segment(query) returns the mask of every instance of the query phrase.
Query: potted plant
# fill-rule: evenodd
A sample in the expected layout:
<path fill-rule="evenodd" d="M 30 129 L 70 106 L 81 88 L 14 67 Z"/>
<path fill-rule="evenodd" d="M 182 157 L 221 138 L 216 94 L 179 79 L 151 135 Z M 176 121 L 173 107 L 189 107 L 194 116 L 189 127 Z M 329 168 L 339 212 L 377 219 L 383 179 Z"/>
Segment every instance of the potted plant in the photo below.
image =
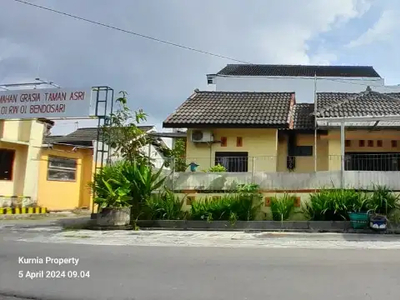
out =
<path fill-rule="evenodd" d="M 131 202 L 132 198 L 130 195 L 130 183 L 126 181 L 121 182 L 114 179 L 107 179 L 101 178 L 103 185 L 98 187 L 96 191 L 97 196 L 94 201 L 99 207 L 99 212 L 97 215 L 97 226 L 126 226 L 130 224 L 131 216 Z"/>
<path fill-rule="evenodd" d="M 384 186 L 375 186 L 373 193 L 371 197 L 368 205 L 370 210 L 373 212 L 370 216 L 370 220 L 369 225 L 371 229 L 382 231 L 386 230 L 387 226 L 387 217 L 393 210 L 399 206 L 398 203 L 399 197 L 394 194 L 388 187 Z"/>
<path fill-rule="evenodd" d="M 354 193 L 354 199 L 352 199 L 351 204 L 349 215 L 350 222 L 353 229 L 362 229 L 367 227 L 369 222 L 369 213 L 368 206 L 370 199 L 365 193 Z"/>

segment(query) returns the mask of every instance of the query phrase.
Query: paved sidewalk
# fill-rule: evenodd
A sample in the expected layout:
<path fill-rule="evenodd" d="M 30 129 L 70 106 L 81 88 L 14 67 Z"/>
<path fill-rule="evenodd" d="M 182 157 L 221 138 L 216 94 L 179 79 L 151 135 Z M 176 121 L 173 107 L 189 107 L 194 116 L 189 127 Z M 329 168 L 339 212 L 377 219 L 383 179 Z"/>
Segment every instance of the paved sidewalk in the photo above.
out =
<path fill-rule="evenodd" d="M 245 247 L 250 248 L 297 248 L 320 249 L 400 249 L 400 237 L 397 235 L 387 235 L 345 234 L 323 233 L 261 233 L 227 232 L 191 231 L 98 231 L 85 230 L 56 232 L 49 231 L 49 227 L 44 232 L 32 235 L 25 235 L 20 237 L 16 237 L 17 241 L 48 243 L 63 243 L 101 245 L 161 246 L 192 247 L 228 247 L 241 248 Z"/>

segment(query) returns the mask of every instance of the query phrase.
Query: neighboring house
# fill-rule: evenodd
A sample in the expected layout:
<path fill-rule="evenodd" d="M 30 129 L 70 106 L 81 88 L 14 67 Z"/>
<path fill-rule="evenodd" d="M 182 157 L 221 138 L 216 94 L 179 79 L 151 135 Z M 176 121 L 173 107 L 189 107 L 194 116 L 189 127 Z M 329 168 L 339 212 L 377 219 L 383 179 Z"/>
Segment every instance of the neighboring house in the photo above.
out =
<path fill-rule="evenodd" d="M 0 198 L 9 198 L 12 196 L 24 196 L 29 197 L 35 202 L 37 198 L 37 188 L 38 190 L 37 180 L 39 173 L 40 159 L 40 154 L 43 137 L 51 126 L 55 123 L 46 119 L 39 119 L 37 120 L 0 120 Z"/>
<path fill-rule="evenodd" d="M 80 128 L 75 131 L 65 136 L 47 136 L 44 141 L 42 147 L 40 163 L 40 169 L 38 195 L 38 205 L 48 208 L 50 210 L 68 210 L 76 208 L 90 208 L 92 203 L 91 192 L 89 184 L 92 180 L 95 169 L 95 148 L 97 144 L 98 128 Z M 156 167 L 161 167 L 165 159 L 160 152 L 159 146 L 166 146 L 161 139 L 156 139 L 154 144 L 144 146 L 143 150 L 150 155 Z M 138 127 L 148 134 L 155 132 L 154 126 L 140 126 Z"/>
<path fill-rule="evenodd" d="M 89 184 L 92 180 L 95 169 L 94 156 L 94 149 L 97 137 L 97 128 L 81 128 L 65 136 L 49 136 L 49 130 L 55 123 L 49 120 L 43 119 L 35 121 L 24 121 L 12 120 L 0 122 L 0 207 L 19 203 L 24 199 L 30 198 L 29 203 L 33 203 L 51 210 L 69 210 L 77 208 L 90 208 L 92 204 L 91 190 Z M 163 165 L 164 159 L 158 149 L 163 144 L 161 139 L 156 139 L 153 145 L 147 145 L 142 149 L 154 159 L 155 167 Z M 155 131 L 152 126 L 141 126 L 142 130 L 149 134 Z"/>
<path fill-rule="evenodd" d="M 90 146 L 95 148 L 97 145 L 100 149 L 102 146 L 100 141 L 99 145 L 96 141 L 98 137 L 98 127 L 92 128 L 81 128 L 65 136 L 56 139 L 57 142 L 66 144 L 86 146 Z M 165 161 L 165 158 L 162 151 L 163 148 L 168 148 L 161 138 L 156 138 L 153 143 L 143 146 L 141 150 L 146 156 L 150 157 L 153 163 L 156 168 L 161 168 Z M 156 133 L 156 130 L 154 126 L 138 126 L 141 130 L 147 134 L 151 135 Z M 118 154 L 111 151 L 110 160 L 115 161 L 122 159 Z M 107 160 L 107 156 L 105 154 L 104 159 Z M 96 149 L 93 150 L 96 152 Z"/>
<path fill-rule="evenodd" d="M 341 170 L 341 149 L 340 122 L 328 123 L 326 118 L 333 117 L 337 118 L 366 116 L 382 118 L 380 122 L 365 123 L 347 122 L 346 127 L 345 149 L 346 157 L 346 170 L 400 171 L 400 122 L 385 122 L 381 116 L 395 116 L 400 120 L 400 93 L 380 93 L 366 89 L 360 93 L 317 93 L 317 116 L 318 130 L 315 136 L 314 103 L 297 103 L 295 92 L 250 92 L 196 91 L 164 121 L 163 126 L 167 128 L 187 128 L 187 163 L 195 163 L 199 165 L 198 170 L 205 170 L 218 163 L 224 165 L 229 172 L 311 172 L 318 171 Z"/>
<path fill-rule="evenodd" d="M 317 80 L 316 88 L 318 92 L 360 92 L 365 90 L 366 86 L 370 86 L 375 90 L 382 92 L 389 92 L 400 91 L 400 86 L 385 86 L 384 79 L 370 66 L 322 66 L 300 65 L 265 65 L 229 64 L 217 73 L 207 75 L 207 83 L 215 86 L 216 91 L 229 91 L 270 92 L 295 92 L 297 101 L 300 102 L 313 102 L 315 85 L 315 77 Z"/>

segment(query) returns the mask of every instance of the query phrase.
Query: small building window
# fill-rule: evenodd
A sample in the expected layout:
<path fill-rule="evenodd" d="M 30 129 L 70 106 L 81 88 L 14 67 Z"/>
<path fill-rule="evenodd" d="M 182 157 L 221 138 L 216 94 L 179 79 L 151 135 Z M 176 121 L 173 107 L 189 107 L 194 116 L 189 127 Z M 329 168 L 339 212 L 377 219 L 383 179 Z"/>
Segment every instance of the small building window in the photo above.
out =
<path fill-rule="evenodd" d="M 377 143 L 377 147 L 383 147 L 383 141 L 382 140 L 378 140 Z"/>
<path fill-rule="evenodd" d="M 48 174 L 47 179 L 50 181 L 75 181 L 76 179 L 77 162 L 76 159 L 64 158 L 62 157 L 50 156 L 48 162 Z"/>
<path fill-rule="evenodd" d="M 313 146 L 296 146 L 294 149 L 294 156 L 313 156 Z"/>
<path fill-rule="evenodd" d="M 15 155 L 15 151 L 14 150 L 4 149 L 0 149 L 0 180 L 12 180 L 13 178 L 13 167 Z"/>
<path fill-rule="evenodd" d="M 365 140 L 359 140 L 359 147 L 365 147 Z"/>
<path fill-rule="evenodd" d="M 221 147 L 227 147 L 227 137 L 221 137 Z"/>
<path fill-rule="evenodd" d="M 391 147 L 393 148 L 397 148 L 397 140 L 392 140 L 391 143 Z"/>
<path fill-rule="evenodd" d="M 345 147 L 351 147 L 351 140 L 345 140 Z"/>
<path fill-rule="evenodd" d="M 368 140 L 368 147 L 374 147 L 374 141 L 372 140 Z"/>
<path fill-rule="evenodd" d="M 237 137 L 236 146 L 238 147 L 242 147 L 243 145 L 243 141 L 242 137 Z"/>

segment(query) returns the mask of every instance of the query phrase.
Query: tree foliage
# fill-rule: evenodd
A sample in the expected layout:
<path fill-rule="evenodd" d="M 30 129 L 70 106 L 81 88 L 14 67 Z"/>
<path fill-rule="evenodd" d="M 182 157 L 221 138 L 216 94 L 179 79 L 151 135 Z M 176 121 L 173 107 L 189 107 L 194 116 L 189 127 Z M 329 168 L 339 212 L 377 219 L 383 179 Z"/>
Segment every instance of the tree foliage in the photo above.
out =
<path fill-rule="evenodd" d="M 172 154 L 174 158 L 174 163 L 175 171 L 178 172 L 185 172 L 188 166 L 186 162 L 186 143 L 185 139 L 181 138 L 177 139 L 176 139 L 173 150 L 172 149 Z"/>
<path fill-rule="evenodd" d="M 117 105 L 119 106 L 115 113 L 110 114 L 110 123 L 102 127 L 103 140 L 112 150 L 112 155 L 116 156 L 120 156 L 124 159 L 130 162 L 148 162 L 149 159 L 143 151 L 143 147 L 151 142 L 152 138 L 150 137 L 142 130 L 137 126 L 142 122 L 147 121 L 147 114 L 141 109 L 134 112 L 131 111 L 127 104 L 127 92 L 120 92 L 121 96 L 116 101 Z"/>

